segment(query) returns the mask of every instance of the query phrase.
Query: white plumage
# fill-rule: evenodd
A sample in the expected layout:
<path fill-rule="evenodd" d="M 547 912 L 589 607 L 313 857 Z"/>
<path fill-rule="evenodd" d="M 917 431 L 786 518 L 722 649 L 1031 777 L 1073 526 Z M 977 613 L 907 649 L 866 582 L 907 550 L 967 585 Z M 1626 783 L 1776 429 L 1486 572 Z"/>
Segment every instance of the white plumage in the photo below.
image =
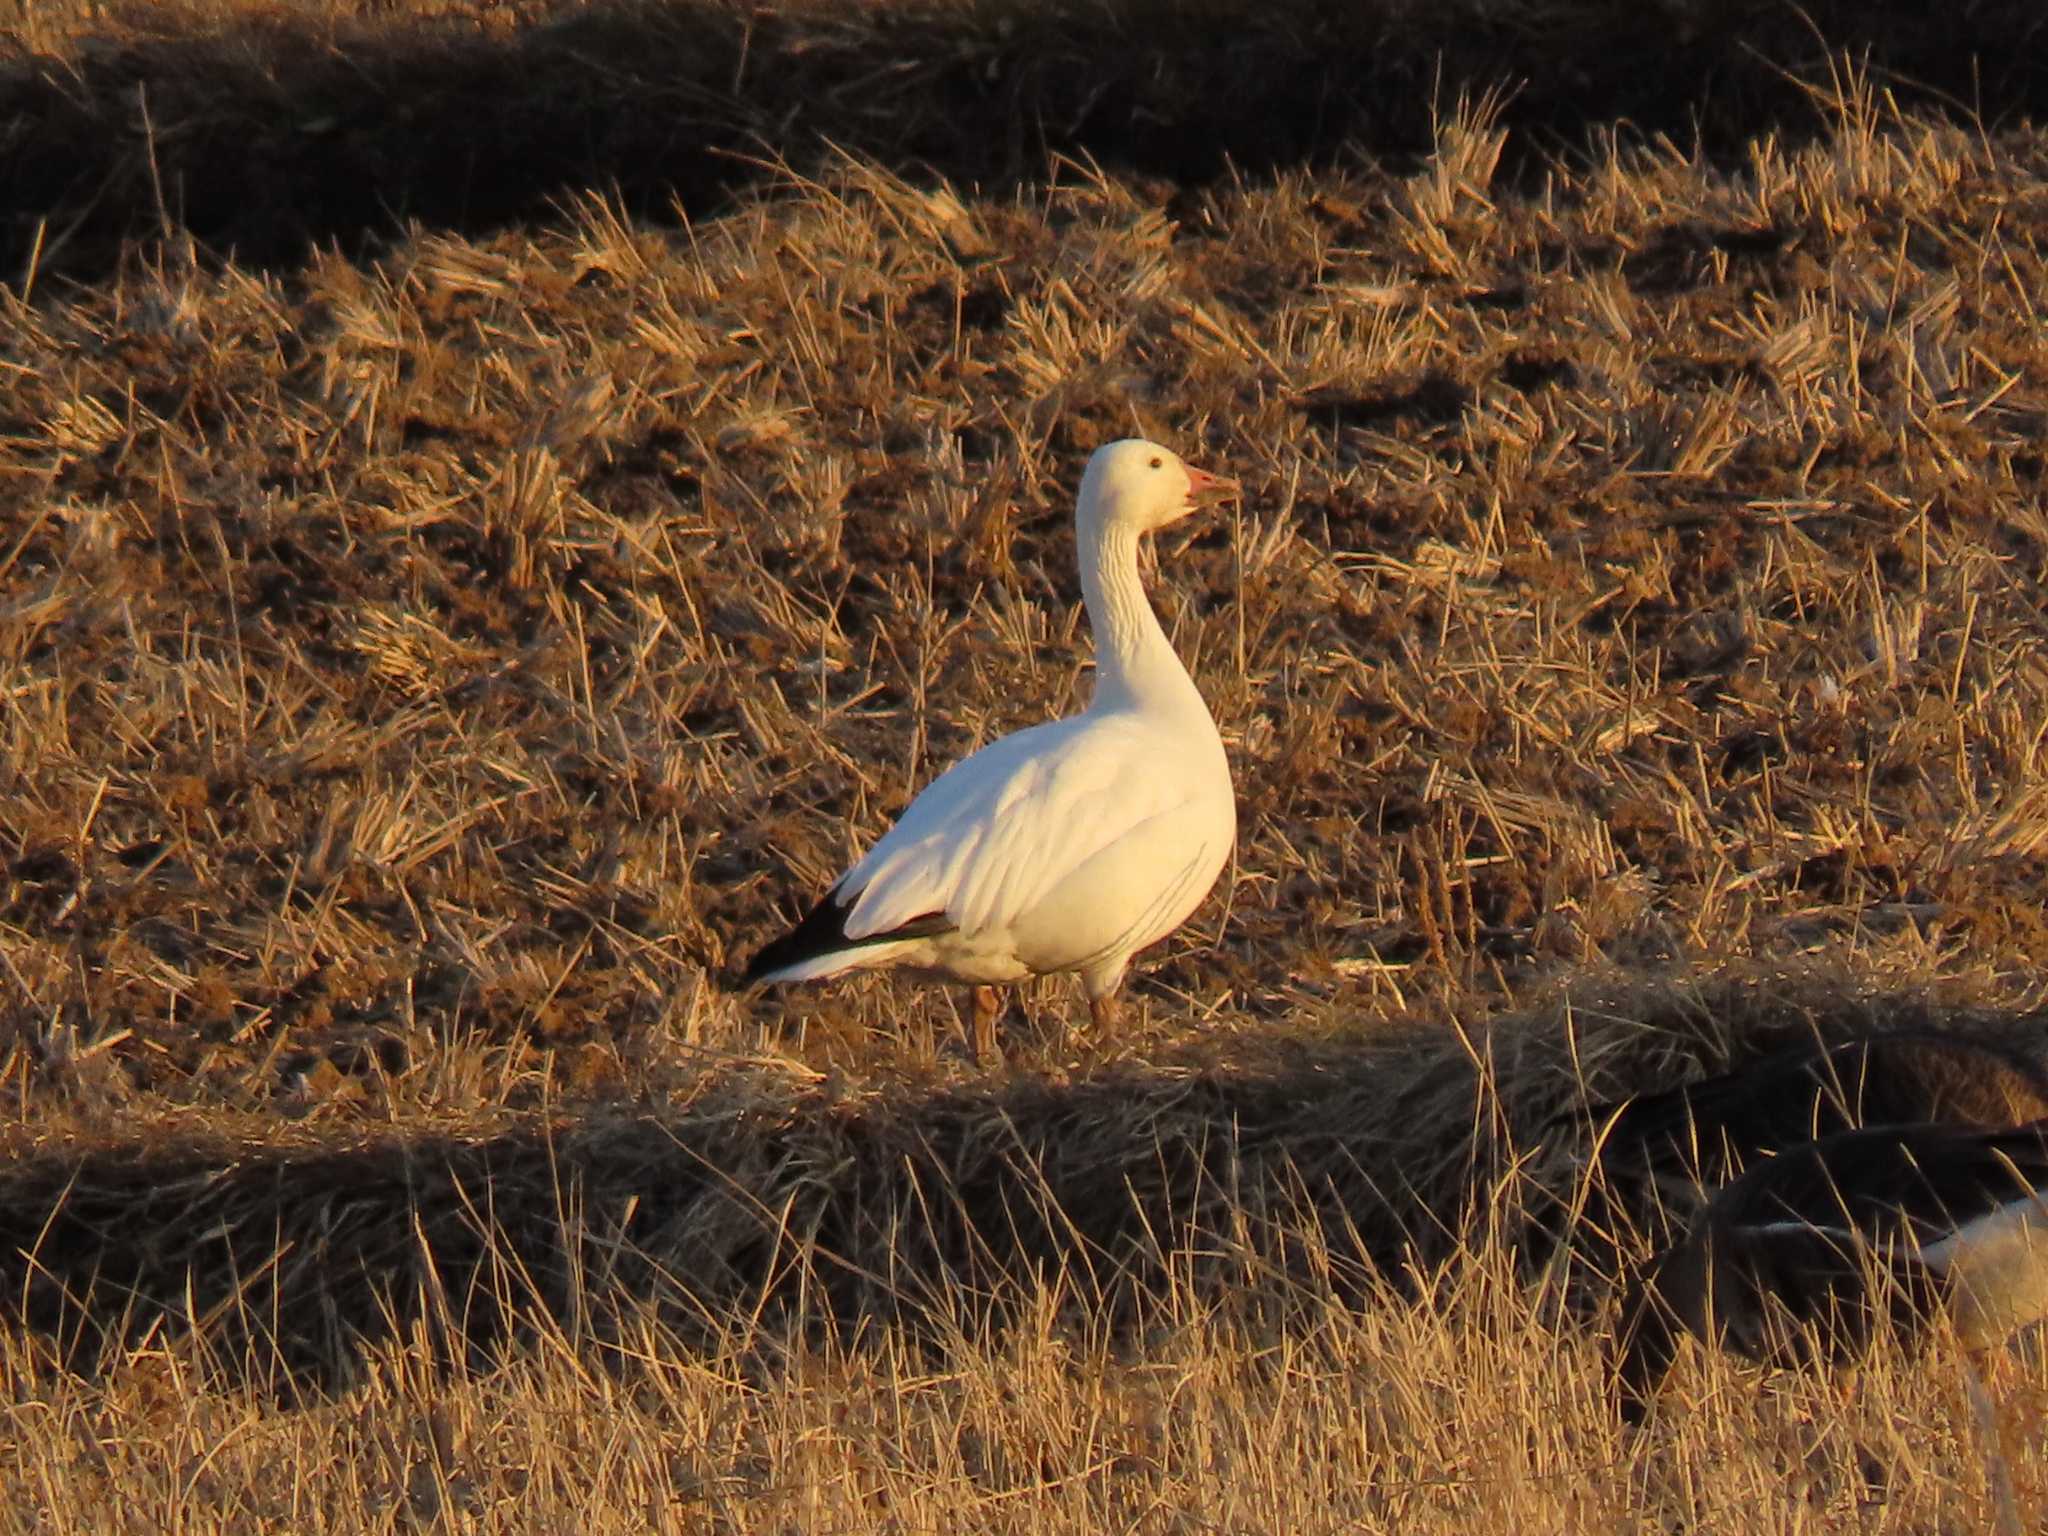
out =
<path fill-rule="evenodd" d="M 1113 1017 L 1112 999 L 1133 954 L 1171 933 L 1193 912 L 1220 873 L 1235 837 L 1235 805 L 1227 761 L 1211 715 L 1145 599 L 1137 563 L 1137 539 L 1193 511 L 1193 498 L 1227 483 L 1192 469 L 1159 445 L 1128 439 L 1097 451 L 1083 476 L 1076 518 L 1081 583 L 1097 646 L 1095 690 L 1085 712 L 1000 739 L 955 765 L 917 796 L 898 823 L 841 878 L 798 927 L 764 948 L 748 969 L 749 982 L 802 981 L 862 968 L 897 966 L 982 985 L 1065 971 L 1079 974 L 1099 1024 Z"/>

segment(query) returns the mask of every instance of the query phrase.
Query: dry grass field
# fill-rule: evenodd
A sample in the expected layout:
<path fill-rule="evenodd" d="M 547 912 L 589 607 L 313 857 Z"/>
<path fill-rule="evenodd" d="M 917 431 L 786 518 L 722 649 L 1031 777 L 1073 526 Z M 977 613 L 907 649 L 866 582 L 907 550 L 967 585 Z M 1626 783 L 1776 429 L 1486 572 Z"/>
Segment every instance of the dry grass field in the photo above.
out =
<path fill-rule="evenodd" d="M 138 24 L 91 5 L 22 8 L 0 57 L 26 111 L 0 137 L 10 167 L 98 122 L 110 147 L 10 184 L 0 306 L 0 1477 L 0 1530 L 1971 1531 L 1989 1522 L 1986 1463 L 1949 1350 L 1879 1353 L 1855 1392 L 1693 1357 L 1645 1434 L 1624 1431 L 1607 1396 L 1600 1280 L 1550 1241 L 1580 1194 L 1589 1130 L 1575 1110 L 1812 1032 L 1923 1022 L 2040 1040 L 2048 945 L 2048 137 L 2016 111 L 1970 114 L 1825 50 L 1694 137 L 1615 127 L 1553 76 L 1500 95 L 1412 80 L 1384 121 L 1343 115 L 1322 153 L 1208 154 L 1197 176 L 1140 134 L 1047 129 L 986 166 L 906 106 L 906 139 L 882 146 L 858 87 L 902 103 L 865 13 L 789 12 L 775 47 L 841 81 L 807 122 L 861 126 L 799 155 L 765 83 L 676 207 L 602 172 L 437 218 L 431 197 L 268 225 L 264 197 L 314 161 L 204 96 L 178 49 L 291 71 L 380 49 L 503 46 L 580 22 L 564 6 L 271 7 L 214 1 Z M 1157 550 L 1153 601 L 1219 720 L 1240 792 L 1237 856 L 1207 906 L 1133 972 L 1125 1034 L 1094 1039 L 1064 982 L 1022 989 L 994 1064 L 961 1049 L 961 1000 L 884 977 L 750 996 L 729 979 L 942 766 L 983 741 L 1086 699 L 1088 643 L 1072 568 L 1071 495 L 1089 451 L 1139 431 L 1244 482 L 1243 501 Z M 2048 1517 L 2047 1369 L 2030 1354 L 1995 1382 L 2025 1518 Z M 314 115 L 297 132 L 383 157 L 369 128 Z M 454 129 L 422 90 L 423 164 Z M 1474 8 L 1517 37 L 1543 9 Z"/>

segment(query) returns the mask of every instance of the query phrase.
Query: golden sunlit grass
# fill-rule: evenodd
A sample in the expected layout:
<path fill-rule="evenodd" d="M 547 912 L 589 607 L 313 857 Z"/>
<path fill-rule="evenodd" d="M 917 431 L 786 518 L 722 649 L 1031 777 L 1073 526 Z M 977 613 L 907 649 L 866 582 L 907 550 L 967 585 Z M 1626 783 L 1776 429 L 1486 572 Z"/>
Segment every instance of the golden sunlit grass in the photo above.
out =
<path fill-rule="evenodd" d="M 1015 196 L 906 178 L 853 155 L 676 229 L 636 221 L 600 192 L 489 238 L 416 228 L 378 257 L 247 268 L 168 239 L 102 282 L 0 293 L 0 1094 L 12 1164 L 0 1177 L 6 1529 L 1334 1529 L 1973 1529 L 1989 1508 L 1950 1353 L 1878 1358 L 1857 1395 L 1696 1361 L 1644 1438 L 1625 1437 L 1606 1398 L 1598 1288 L 1559 1287 L 1526 1223 L 1570 1199 L 1588 1133 L 1567 1111 L 1796 1032 L 1935 1013 L 2031 1039 L 2043 965 L 2044 789 L 2048 163 L 2040 134 L 1904 114 L 1848 73 L 1810 140 L 1760 139 L 1741 163 L 1605 140 L 1510 180 L 1490 103 L 1446 112 L 1427 163 L 1167 188 L 1064 161 Z M 1068 517 L 1086 453 L 1136 430 L 1246 483 L 1242 507 L 1160 550 L 1154 600 L 1220 721 L 1241 794 L 1238 858 L 1211 903 L 1134 975 L 1127 1036 L 1070 1033 L 1063 986 L 1028 988 L 994 1075 L 963 1060 L 950 998 L 884 977 L 755 997 L 720 984 L 946 761 L 1086 696 Z M 2030 1512 L 2048 1487 L 2041 1445 L 2014 1432 L 2014 1475 Z M 2014 1362 L 2001 1391 L 2016 1426 L 2041 1399 L 2041 1366 Z"/>
<path fill-rule="evenodd" d="M 1304 1328 L 1274 1333 L 1183 1298 L 1138 1349 L 1038 1320 L 921 1349 L 882 1333 L 847 1351 L 751 1337 L 708 1349 L 647 1326 L 629 1329 L 602 1361 L 556 1332 L 509 1359 L 446 1372 L 429 1366 L 425 1347 L 379 1347 L 348 1396 L 283 1413 L 266 1401 L 202 1388 L 191 1360 L 168 1348 L 141 1348 L 101 1380 L 38 1376 L 17 1356 L 0 1363 L 10 1393 L 0 1530 L 789 1530 L 1569 1530 L 1912 1531 L 1990 1528 L 1983 1452 L 1971 1429 L 1953 1351 L 1940 1348 L 1913 1366 L 1882 1358 L 1848 1402 L 1825 1380 L 1766 1379 L 1722 1361 L 1687 1363 L 1674 1407 L 1640 1438 L 1624 1433 L 1609 1407 L 1597 1341 L 1539 1319 L 1498 1262 L 1468 1256 L 1421 1302 L 1390 1293 Z M 2008 1437 L 2025 1444 L 2048 1385 L 2033 1362 L 2008 1368 L 1999 1384 Z M 2022 1508 L 2038 1511 L 2048 1474 L 2033 1446 L 2015 1478 Z"/>

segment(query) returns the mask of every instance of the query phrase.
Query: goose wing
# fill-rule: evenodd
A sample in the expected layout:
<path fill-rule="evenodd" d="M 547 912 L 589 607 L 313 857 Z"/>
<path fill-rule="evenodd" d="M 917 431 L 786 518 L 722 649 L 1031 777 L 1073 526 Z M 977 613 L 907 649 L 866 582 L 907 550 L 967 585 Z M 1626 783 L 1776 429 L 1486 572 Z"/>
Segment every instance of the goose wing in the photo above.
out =
<path fill-rule="evenodd" d="M 1187 770 L 1190 755 L 1129 719 L 1083 716 L 1031 728 L 995 742 L 951 768 L 916 798 L 900 820 L 840 881 L 833 899 L 848 906 L 843 928 L 848 940 L 869 940 L 943 914 L 949 926 L 970 935 L 1007 928 L 1031 911 L 1070 874 L 1164 812 L 1185 804 L 1200 792 Z"/>
<path fill-rule="evenodd" d="M 1594 1123 L 1607 1125 L 1604 1144 L 1612 1157 L 1654 1162 L 1675 1156 L 1709 1183 L 1721 1182 L 1765 1154 L 1862 1126 L 1924 1121 L 2004 1127 L 2048 1114 L 2048 1083 L 2035 1063 L 2002 1044 L 1960 1036 L 1904 1031 L 1856 1038 L 1823 1048 L 1815 1043 L 1796 1044 L 1738 1068 L 1592 1110 Z"/>
<path fill-rule="evenodd" d="M 1785 1231 L 1797 1226 L 1880 1244 L 1902 1239 L 1917 1248 L 2048 1186 L 2048 1139 L 2037 1126 L 1994 1132 L 1969 1127 L 1927 1124 L 1877 1127 L 1843 1133 L 1793 1149 L 1752 1170 L 1717 1197 L 1708 1211 L 1710 1223 L 1724 1231 Z"/>

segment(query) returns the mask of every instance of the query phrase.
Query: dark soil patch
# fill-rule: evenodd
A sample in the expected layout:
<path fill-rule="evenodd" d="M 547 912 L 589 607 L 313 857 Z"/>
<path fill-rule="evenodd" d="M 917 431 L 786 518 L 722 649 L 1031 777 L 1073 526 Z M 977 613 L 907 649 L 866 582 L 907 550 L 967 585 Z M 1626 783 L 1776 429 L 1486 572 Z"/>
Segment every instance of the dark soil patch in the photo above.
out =
<path fill-rule="evenodd" d="M 704 216 L 784 162 L 801 172 L 837 145 L 894 169 L 990 187 L 1041 177 L 1055 154 L 1192 187 L 1224 174 L 1328 162 L 1354 150 L 1401 157 L 1428 147 L 1433 116 L 1465 92 L 1508 89 L 1509 165 L 1526 165 L 1610 122 L 1730 150 L 1765 130 L 1798 135 L 1820 122 L 1805 81 L 1827 81 L 1833 55 L 1862 59 L 1908 104 L 1970 107 L 1994 121 L 2048 104 L 2043 12 L 2029 0 L 2000 0 L 1959 10 L 1907 3 L 1695 4 L 1688 14 L 1608 0 L 1558 4 L 1541 17 L 1466 3 L 1435 7 L 1284 5 L 1156 16 L 1150 4 L 1007 7 L 934 16 L 891 5 L 831 17 L 786 17 L 711 4 L 628 1 L 498 35 L 408 17 L 333 37 L 251 19 L 213 36 L 112 35 L 83 42 L 67 60 L 0 51 L 0 272 L 91 277 L 109 272 L 123 241 L 158 228 L 161 210 L 207 245 L 255 266 L 297 262 L 310 242 L 360 246 L 411 220 L 472 234 L 535 217 L 582 188 L 613 187 L 634 214 Z"/>

